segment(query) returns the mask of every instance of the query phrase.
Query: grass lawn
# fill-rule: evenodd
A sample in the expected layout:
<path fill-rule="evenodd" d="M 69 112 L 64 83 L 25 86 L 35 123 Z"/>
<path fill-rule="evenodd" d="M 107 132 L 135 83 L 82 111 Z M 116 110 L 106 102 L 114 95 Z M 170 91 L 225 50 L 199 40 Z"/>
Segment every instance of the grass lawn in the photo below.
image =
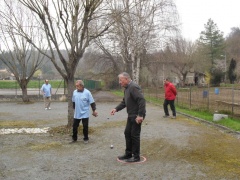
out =
<path fill-rule="evenodd" d="M 11 89 L 20 88 L 18 84 L 15 80 L 0 80 L 0 89 Z M 28 84 L 28 88 L 38 88 L 42 86 L 42 84 L 46 83 L 43 81 L 45 80 L 31 80 Z M 52 88 L 59 88 L 57 87 L 63 88 L 64 86 L 64 82 L 61 80 L 49 80 L 50 85 L 51 83 Z"/>
<path fill-rule="evenodd" d="M 240 120 L 233 118 L 229 118 L 223 119 L 219 121 L 213 121 L 213 114 L 209 112 L 205 111 L 200 111 L 189 109 L 183 108 L 179 106 L 176 106 L 176 108 L 177 112 L 181 112 L 189 115 L 195 117 L 211 122 L 216 124 L 220 124 L 221 125 L 229 128 L 235 131 L 240 131 Z M 163 104 L 163 99 L 156 98 L 152 97 L 151 98 L 147 97 L 145 97 L 147 102 L 148 102 L 159 105 L 159 104 Z M 119 96 L 123 96 L 123 91 L 117 90 L 113 90 L 112 93 Z"/>

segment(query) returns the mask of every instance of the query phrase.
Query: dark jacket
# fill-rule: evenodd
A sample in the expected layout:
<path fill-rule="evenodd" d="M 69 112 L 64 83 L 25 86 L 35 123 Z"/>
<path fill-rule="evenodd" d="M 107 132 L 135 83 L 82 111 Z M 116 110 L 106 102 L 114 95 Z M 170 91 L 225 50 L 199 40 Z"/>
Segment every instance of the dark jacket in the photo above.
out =
<path fill-rule="evenodd" d="M 145 117 L 146 111 L 146 103 L 140 87 L 135 83 L 132 80 L 125 89 L 124 92 L 124 97 L 122 101 L 115 109 L 118 111 L 119 111 L 126 107 L 127 109 L 128 117 L 133 117 L 139 115 L 137 116 Z"/>

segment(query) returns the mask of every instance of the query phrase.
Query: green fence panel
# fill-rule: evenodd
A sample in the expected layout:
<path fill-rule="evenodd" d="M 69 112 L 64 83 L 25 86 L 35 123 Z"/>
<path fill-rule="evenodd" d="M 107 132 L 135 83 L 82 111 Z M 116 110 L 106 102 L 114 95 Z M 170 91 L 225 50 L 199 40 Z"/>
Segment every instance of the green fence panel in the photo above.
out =
<path fill-rule="evenodd" d="M 91 90 L 98 89 L 101 87 L 101 82 L 100 81 L 88 80 L 84 79 L 86 80 L 82 80 L 84 81 L 84 85 L 86 88 Z"/>

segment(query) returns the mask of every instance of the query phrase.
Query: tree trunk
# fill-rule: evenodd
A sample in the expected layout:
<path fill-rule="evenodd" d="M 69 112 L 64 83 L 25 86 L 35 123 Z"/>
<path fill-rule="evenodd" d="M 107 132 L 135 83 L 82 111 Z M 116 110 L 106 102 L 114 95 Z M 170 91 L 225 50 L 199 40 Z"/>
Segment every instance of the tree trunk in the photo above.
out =
<path fill-rule="evenodd" d="M 133 81 L 137 83 L 138 85 L 139 83 L 139 79 L 140 65 L 140 61 L 141 63 L 139 55 L 141 53 L 135 53 L 137 52 L 133 51 L 131 57 L 131 61 L 132 65 L 131 63 L 132 73 L 132 77 Z"/>
<path fill-rule="evenodd" d="M 20 85 L 22 92 L 22 98 L 23 102 L 29 102 L 30 101 L 27 93 L 27 87 L 28 81 L 25 79 L 24 79 L 20 81 Z"/>
<path fill-rule="evenodd" d="M 140 56 L 137 56 L 136 59 L 137 62 L 136 63 L 135 71 L 136 75 L 135 74 L 136 78 L 136 83 L 139 84 L 139 79 L 140 69 L 140 65 L 141 61 Z"/>
<path fill-rule="evenodd" d="M 186 84 L 187 73 L 182 73 L 182 86 L 185 86 Z"/>
<path fill-rule="evenodd" d="M 74 82 L 74 78 L 72 77 L 73 78 L 69 78 L 65 80 L 67 83 L 67 91 L 68 107 L 68 122 L 67 127 L 70 128 L 72 127 L 73 123 L 74 114 L 72 100 L 72 96 L 73 92 L 75 89 Z"/>

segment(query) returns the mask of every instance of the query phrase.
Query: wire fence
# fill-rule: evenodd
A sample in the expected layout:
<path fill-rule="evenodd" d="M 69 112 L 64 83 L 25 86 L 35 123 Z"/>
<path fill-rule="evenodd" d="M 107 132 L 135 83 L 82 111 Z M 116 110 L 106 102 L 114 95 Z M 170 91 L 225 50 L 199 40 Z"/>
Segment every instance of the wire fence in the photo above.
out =
<path fill-rule="evenodd" d="M 193 86 L 176 88 L 178 93 L 175 102 L 176 105 L 180 107 L 195 110 L 200 110 L 212 112 L 216 112 L 223 113 L 231 115 L 235 117 L 240 117 L 240 87 L 236 85 L 232 85 L 232 87 L 211 87 L 207 86 L 203 87 L 199 87 Z M 148 98 L 149 101 L 153 101 L 156 99 L 163 103 L 164 99 L 164 87 L 158 87 L 156 88 L 143 88 L 144 95 Z M 15 98 L 21 97 L 22 92 L 17 83 L 13 80 L 13 86 L 16 88 L 8 89 L 0 89 L 0 97 L 15 96 Z M 52 93 L 57 97 L 66 94 L 66 86 L 64 82 L 58 82 L 58 86 L 54 87 Z M 84 80 L 85 86 L 92 90 L 96 89 L 100 89 L 102 83 L 99 81 Z M 28 95 L 32 95 L 36 96 L 37 94 L 38 99 L 43 99 L 40 91 L 41 85 L 40 80 L 37 88 L 28 88 Z"/>
<path fill-rule="evenodd" d="M 13 98 L 17 99 L 22 97 L 22 91 L 19 86 L 19 85 L 16 80 L 11 80 L 7 81 L 0 81 L 0 98 L 2 98 L 13 99 Z M 42 85 L 44 82 L 44 80 L 39 80 L 34 80 L 30 81 L 28 85 L 31 86 L 27 88 L 27 93 L 30 98 L 39 99 L 39 100 L 43 98 L 42 96 L 41 89 Z M 58 96 L 67 95 L 67 88 L 66 83 L 62 80 L 53 80 L 49 83 L 52 85 L 52 97 L 53 99 L 57 99 L 60 97 Z M 101 81 L 88 80 L 84 79 L 84 84 L 87 89 L 92 90 L 96 90 L 101 88 Z"/>
<path fill-rule="evenodd" d="M 178 88 L 177 91 L 177 96 L 175 102 L 176 105 L 180 107 L 195 110 L 199 110 L 211 112 L 216 112 L 228 114 L 235 117 L 240 117 L 240 89 L 237 87 L 231 86 L 233 87 L 203 87 L 199 88 L 194 86 L 185 88 Z M 161 102 L 165 101 L 164 100 L 164 88 L 144 88 L 143 90 L 145 97 L 147 97 L 151 102 L 151 98 L 154 102 L 154 99 L 158 99 Z"/>

